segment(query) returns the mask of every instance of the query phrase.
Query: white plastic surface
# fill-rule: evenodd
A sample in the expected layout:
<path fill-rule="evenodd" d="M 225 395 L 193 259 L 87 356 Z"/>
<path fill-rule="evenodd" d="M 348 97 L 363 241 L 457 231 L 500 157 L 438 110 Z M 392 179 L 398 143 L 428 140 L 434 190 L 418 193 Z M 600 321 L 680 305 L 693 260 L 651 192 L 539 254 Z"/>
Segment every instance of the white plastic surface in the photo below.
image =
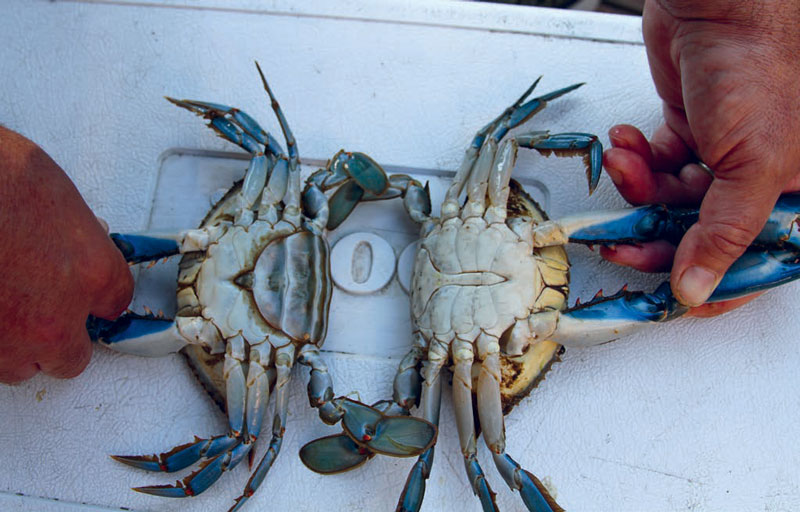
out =
<path fill-rule="evenodd" d="M 635 18 L 458 2 L 377 2 L 161 0 L 130 2 L 60 2 L 11 0 L 0 4 L 0 122 L 36 140 L 66 169 L 93 208 L 119 231 L 143 230 L 154 219 L 169 159 L 180 149 L 232 152 L 235 148 L 212 135 L 201 121 L 161 99 L 166 94 L 241 106 L 279 134 L 251 62 L 258 58 L 292 125 L 302 158 L 324 160 L 342 147 L 368 152 L 376 161 L 427 173 L 436 168 L 440 180 L 456 167 L 473 133 L 543 73 L 542 92 L 584 80 L 588 85 L 550 105 L 529 127 L 596 132 L 605 141 L 607 127 L 624 120 L 652 132 L 660 116 Z M 800 362 L 798 286 L 789 284 L 720 319 L 680 321 L 613 344 L 567 353 L 544 382 L 506 418 L 509 453 L 545 481 L 566 509 L 594 511 L 800 510 L 798 369 Z M 178 357 L 148 360 L 97 349 L 88 371 L 70 382 L 40 377 L 17 387 L 0 387 L 0 509 L 21 511 L 101 507 L 140 510 L 225 511 L 246 481 L 247 468 L 239 467 L 198 499 L 171 501 L 133 493 L 129 486 L 174 482 L 173 475 L 151 475 L 118 465 L 106 455 L 159 452 L 198 435 L 221 433 L 226 423 Z M 353 473 L 322 478 L 303 467 L 296 455 L 302 443 L 337 429 L 322 426 L 305 398 L 306 371 L 296 371 L 292 391 L 292 408 L 282 454 L 246 510 L 392 510 L 412 461 L 378 458 Z M 366 401 L 387 396 L 408 319 L 396 279 L 363 302 L 334 300 L 329 342 L 349 334 L 366 341 L 357 354 L 326 353 L 338 393 L 359 390 Z M 622 204 L 606 177 L 589 200 L 577 160 L 547 160 L 525 152 L 516 175 L 540 179 L 549 190 L 551 215 Z M 464 479 L 449 397 L 445 392 L 439 444 L 423 510 L 480 510 Z M 610 292 L 627 280 L 633 288 L 651 288 L 658 280 L 617 269 L 581 248 L 572 251 L 574 296 L 588 297 L 600 286 Z M 352 219 L 331 235 L 331 241 L 364 230 L 386 238 L 398 257 L 410 234 L 392 224 L 404 215 L 397 204 Z M 503 510 L 522 510 L 521 501 L 504 486 L 483 446 L 478 453 Z M 226 168 L 245 165 L 242 161 L 220 158 Z M 182 217 L 189 206 L 172 203 Z"/>

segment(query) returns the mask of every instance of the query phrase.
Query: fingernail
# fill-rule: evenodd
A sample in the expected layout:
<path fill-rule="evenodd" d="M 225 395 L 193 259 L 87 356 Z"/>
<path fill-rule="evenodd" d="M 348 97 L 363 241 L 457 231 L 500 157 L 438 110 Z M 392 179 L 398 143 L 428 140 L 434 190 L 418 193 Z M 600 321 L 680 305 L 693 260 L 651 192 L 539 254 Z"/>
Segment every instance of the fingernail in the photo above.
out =
<path fill-rule="evenodd" d="M 107 222 L 102 218 L 98 216 L 96 216 L 97 221 L 98 221 L 105 231 L 107 235 L 109 232 L 109 226 Z"/>
<path fill-rule="evenodd" d="M 619 126 L 615 126 L 610 129 L 608 133 L 610 141 L 612 144 L 612 146 L 617 146 L 619 137 L 622 135 L 622 131 Z"/>
<path fill-rule="evenodd" d="M 708 269 L 698 266 L 692 266 L 685 270 L 678 283 L 677 292 L 679 301 L 689 306 L 698 306 L 706 302 L 716 287 L 717 282 L 716 275 Z"/>

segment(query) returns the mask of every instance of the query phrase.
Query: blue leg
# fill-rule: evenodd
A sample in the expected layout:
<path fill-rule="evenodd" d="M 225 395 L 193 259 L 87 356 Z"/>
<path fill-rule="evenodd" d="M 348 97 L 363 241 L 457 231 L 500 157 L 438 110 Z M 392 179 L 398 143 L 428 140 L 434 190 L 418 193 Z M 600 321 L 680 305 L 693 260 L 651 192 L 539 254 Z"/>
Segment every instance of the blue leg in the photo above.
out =
<path fill-rule="evenodd" d="M 438 426 L 441 401 L 441 371 L 447 359 L 446 355 L 436 352 L 424 362 L 421 373 L 423 378 L 420 402 L 420 408 L 423 417 L 427 419 L 433 424 Z M 435 445 L 431 445 L 426 451 L 422 453 L 410 472 L 398 502 L 397 511 L 404 512 L 417 512 L 421 507 L 426 487 L 426 482 L 429 477 L 433 465 Z M 423 347 L 424 341 L 418 333 L 415 345 Z"/>
<path fill-rule="evenodd" d="M 263 147 L 266 147 L 268 153 L 274 156 L 284 155 L 282 148 L 275 138 L 261 128 L 257 122 L 245 112 L 233 107 L 214 103 L 192 100 L 180 100 L 168 97 L 166 99 L 176 105 L 186 109 L 204 118 L 209 120 L 209 126 L 217 132 L 220 136 L 241 147 L 254 155 L 263 151 Z"/>
<path fill-rule="evenodd" d="M 535 132 L 528 134 L 524 134 L 514 137 L 519 146 L 536 150 L 545 155 L 553 152 L 560 156 L 585 155 L 586 176 L 589 186 L 589 195 L 593 192 L 598 184 L 602 168 L 602 156 L 603 152 L 602 145 L 596 136 L 591 134 L 574 132 L 555 134 Z"/>
<path fill-rule="evenodd" d="M 192 497 L 201 494 L 220 478 L 223 473 L 234 468 L 250 451 L 252 444 L 238 444 L 231 450 L 216 456 L 203 463 L 200 469 L 173 485 L 146 486 L 134 488 L 136 491 L 161 497 L 178 498 Z"/>
<path fill-rule="evenodd" d="M 477 454 L 477 438 L 479 433 L 476 429 L 475 415 L 473 404 L 473 396 L 478 396 L 478 414 L 480 418 L 481 406 L 480 398 L 482 389 L 473 394 L 473 381 L 472 372 L 474 357 L 471 344 L 456 338 L 451 349 L 453 355 L 453 371 L 452 390 L 454 407 L 456 415 L 456 424 L 468 480 L 475 494 L 479 498 L 484 512 L 494 512 L 498 510 L 495 500 L 495 494 L 492 490 L 478 461 Z M 483 432 L 485 440 L 487 434 Z M 501 418 L 503 412 L 499 412 Z"/>
<path fill-rule="evenodd" d="M 544 108 L 548 102 L 572 91 L 584 85 L 583 83 L 574 84 L 532 99 L 523 104 L 522 102 L 533 90 L 541 78 L 538 78 L 521 98 L 495 120 L 480 131 L 479 135 L 483 132 L 490 135 L 497 143 L 512 129 L 522 124 Z M 478 136 L 473 141 L 473 147 L 478 141 Z M 477 147 L 482 144 L 483 140 L 481 140 Z"/>
<path fill-rule="evenodd" d="M 539 339 L 547 339 L 569 347 L 586 347 L 611 341 L 630 334 L 654 323 L 677 318 L 689 309 L 679 304 L 672 294 L 669 283 L 664 283 L 653 293 L 627 291 L 625 288 L 616 294 L 604 297 L 599 294 L 590 301 L 562 311 L 545 311 L 532 314 L 528 320 L 530 331 Z"/>
<path fill-rule="evenodd" d="M 193 442 L 180 445 L 167 452 L 157 455 L 131 456 L 112 456 L 113 459 L 123 463 L 143 470 L 155 472 L 172 472 L 179 471 L 188 467 L 202 459 L 212 458 L 231 450 L 241 443 L 241 439 L 227 435 L 222 435 L 207 439 L 196 438 Z"/>
<path fill-rule="evenodd" d="M 494 460 L 498 470 L 507 482 L 511 488 L 518 490 L 528 510 L 532 512 L 563 512 L 563 510 L 555 501 L 540 481 L 532 474 L 524 469 L 507 454 L 493 454 Z"/>
<path fill-rule="evenodd" d="M 200 494 L 212 485 L 223 473 L 232 469 L 251 451 L 260 431 L 264 408 L 269 399 L 269 380 L 263 367 L 254 362 L 250 365 L 248 377 L 252 387 L 246 387 L 242 365 L 244 356 L 245 342 L 241 335 L 228 340 L 225 364 L 226 409 L 228 414 L 229 433 L 208 439 L 195 438 L 194 442 L 181 445 L 163 454 L 142 456 L 114 456 L 114 460 L 145 470 L 171 472 L 181 470 L 202 460 L 199 469 L 175 484 L 141 487 L 134 489 L 140 492 L 166 497 L 186 497 Z M 270 343 L 263 342 L 250 346 L 251 355 L 256 351 L 262 351 L 258 360 L 269 360 Z"/>
<path fill-rule="evenodd" d="M 334 157 L 329 160 L 326 167 L 317 171 L 310 176 L 308 181 L 317 185 L 324 191 L 337 187 L 349 179 L 353 179 L 361 188 L 377 196 L 383 195 L 389 185 L 388 178 L 380 165 L 367 155 L 363 153 L 340 150 Z"/>
<path fill-rule="evenodd" d="M 276 350 L 275 365 L 277 372 L 277 377 L 274 390 L 275 398 L 275 410 L 272 428 L 272 437 L 266 452 L 249 479 L 243 492 L 235 501 L 229 512 L 239 510 L 243 505 L 255 492 L 261 484 L 271 468 L 279 453 L 281 448 L 288 415 L 289 389 L 290 376 L 294 358 L 294 346 L 290 344 Z"/>
<path fill-rule="evenodd" d="M 538 78 L 523 94 L 520 98 L 507 108 L 497 117 L 477 132 L 467 150 L 464 158 L 448 189 L 441 207 L 441 219 L 445 220 L 454 217 L 460 211 L 459 197 L 477 162 L 484 149 L 485 143 L 492 147 L 497 147 L 498 143 L 512 128 L 517 127 L 546 106 L 547 102 L 563 95 L 579 87 L 584 84 L 575 84 L 524 102 L 539 82 Z M 542 136 L 547 132 L 540 132 Z"/>

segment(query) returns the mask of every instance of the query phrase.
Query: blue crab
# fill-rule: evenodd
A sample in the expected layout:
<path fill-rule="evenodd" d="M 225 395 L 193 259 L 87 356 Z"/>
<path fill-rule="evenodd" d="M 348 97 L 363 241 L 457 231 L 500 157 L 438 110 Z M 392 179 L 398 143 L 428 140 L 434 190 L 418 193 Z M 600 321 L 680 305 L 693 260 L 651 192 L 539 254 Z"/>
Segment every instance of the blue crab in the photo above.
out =
<path fill-rule="evenodd" d="M 410 294 L 413 340 L 411 349 L 399 365 L 392 399 L 373 405 L 387 414 L 403 415 L 416 405 L 424 418 L 438 425 L 442 369 L 451 365 L 456 422 L 468 481 L 486 512 L 498 509 L 477 457 L 477 437 L 482 433 L 500 475 L 511 489 L 518 490 L 527 509 L 536 512 L 562 511 L 539 480 L 506 453 L 504 417 L 542 378 L 566 347 L 582 347 L 610 341 L 652 324 L 677 318 L 688 310 L 673 297 L 667 282 L 651 293 L 623 290 L 611 296 L 598 295 L 589 302 L 568 307 L 569 264 L 563 245 L 570 243 L 597 245 L 637 243 L 661 239 L 677 242 L 697 218 L 698 210 L 654 206 L 579 214 L 549 221 L 545 213 L 511 177 L 519 147 L 563 155 L 584 155 L 590 194 L 598 184 L 603 151 L 595 135 L 580 133 L 551 134 L 541 131 L 505 136 L 553 100 L 583 85 L 578 84 L 526 101 L 536 82 L 519 99 L 476 134 L 446 194 L 439 217 L 431 217 L 426 191 L 420 184 L 408 179 L 403 193 L 412 218 L 421 224 L 421 235 L 413 269 Z M 787 282 L 800 276 L 800 195 L 783 196 L 755 244 L 730 268 L 710 301 L 728 300 Z M 314 471 L 329 473 L 349 470 L 374 455 L 367 450 L 356 452 L 345 448 L 346 433 L 314 440 L 301 449 L 301 460 Z M 433 460 L 434 445 L 421 454 L 409 475 L 398 504 L 398 511 L 419 511 Z"/>
<path fill-rule="evenodd" d="M 329 221 L 341 222 L 364 196 L 371 198 L 392 197 L 389 179 L 375 162 L 362 153 L 340 152 L 301 189 L 298 149 L 288 123 L 259 66 L 258 71 L 284 135 L 288 152 L 247 113 L 224 105 L 188 100 L 168 100 L 209 120 L 209 124 L 219 135 L 253 154 L 243 180 L 235 184 L 208 213 L 199 227 L 168 235 L 144 234 L 112 234 L 112 238 L 131 264 L 180 254 L 176 316 L 172 320 L 129 312 L 113 322 L 90 318 L 87 327 L 92 337 L 114 350 L 148 356 L 159 356 L 182 350 L 198 377 L 224 407 L 230 427 L 227 433 L 206 439 L 197 438 L 159 455 L 113 456 L 116 460 L 147 471 L 175 472 L 199 463 L 198 469 L 174 485 L 139 487 L 134 490 L 164 497 L 185 497 L 200 494 L 253 450 L 254 443 L 259 439 L 270 396 L 275 403 L 270 445 L 231 510 L 238 510 L 260 485 L 280 451 L 287 419 L 289 374 L 295 362 L 310 368 L 309 401 L 324 422 L 331 424 L 341 421 L 349 436 L 344 447 L 397 456 L 418 455 L 434 443 L 437 428 L 425 420 L 387 414 L 345 397 L 334 398 L 331 378 L 319 351 L 325 337 L 332 288 L 328 244 L 323 234 Z"/>

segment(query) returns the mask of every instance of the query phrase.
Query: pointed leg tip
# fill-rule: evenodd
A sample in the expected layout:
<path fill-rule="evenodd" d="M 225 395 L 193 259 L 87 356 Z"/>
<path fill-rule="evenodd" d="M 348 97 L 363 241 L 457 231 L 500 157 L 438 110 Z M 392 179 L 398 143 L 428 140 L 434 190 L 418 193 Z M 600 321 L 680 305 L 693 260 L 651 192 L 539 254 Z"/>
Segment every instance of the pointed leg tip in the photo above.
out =
<path fill-rule="evenodd" d="M 128 465 L 135 466 L 142 461 L 142 456 L 129 456 L 109 455 L 110 458 L 118 462 Z"/>
<path fill-rule="evenodd" d="M 186 489 L 171 485 L 160 485 L 158 486 L 149 486 L 133 487 L 132 490 L 141 493 L 156 496 L 170 498 L 180 498 L 192 496 Z"/>
<path fill-rule="evenodd" d="M 162 472 L 167 471 L 167 468 L 161 464 L 157 457 L 151 456 L 122 456 L 112 455 L 109 457 L 118 462 L 142 470 L 156 472 Z"/>

